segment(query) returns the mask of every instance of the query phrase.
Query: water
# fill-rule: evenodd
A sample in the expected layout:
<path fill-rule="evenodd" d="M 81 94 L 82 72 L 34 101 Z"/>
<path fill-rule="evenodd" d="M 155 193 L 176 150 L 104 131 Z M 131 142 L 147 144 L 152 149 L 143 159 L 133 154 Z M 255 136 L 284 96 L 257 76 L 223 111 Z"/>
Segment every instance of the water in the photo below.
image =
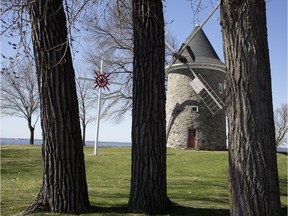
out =
<path fill-rule="evenodd" d="M 25 145 L 29 144 L 29 139 L 17 138 L 0 138 L 0 145 Z M 126 146 L 131 147 L 131 143 L 127 142 L 113 142 L 99 141 L 98 144 L 98 146 L 102 146 L 119 147 L 124 147 Z M 278 147 L 277 150 L 277 152 L 281 152 L 286 153 L 288 154 L 288 148 Z M 40 139 L 35 139 L 34 142 L 35 145 L 42 145 L 42 140 Z M 94 141 L 87 141 L 85 142 L 86 146 L 94 146 Z"/>
<path fill-rule="evenodd" d="M 280 152 L 288 154 L 288 148 L 286 147 L 287 148 L 283 147 L 278 147 L 277 150 L 277 152 Z"/>
<path fill-rule="evenodd" d="M 29 139 L 17 138 L 0 138 L 0 145 L 25 145 L 29 144 Z M 131 146 L 131 143 L 127 142 L 109 142 L 99 141 L 98 144 L 98 146 L 103 146 L 118 147 Z M 42 145 L 42 140 L 40 139 L 35 139 L 34 142 L 35 145 Z M 85 142 L 86 146 L 94 146 L 94 141 L 87 141 Z"/>

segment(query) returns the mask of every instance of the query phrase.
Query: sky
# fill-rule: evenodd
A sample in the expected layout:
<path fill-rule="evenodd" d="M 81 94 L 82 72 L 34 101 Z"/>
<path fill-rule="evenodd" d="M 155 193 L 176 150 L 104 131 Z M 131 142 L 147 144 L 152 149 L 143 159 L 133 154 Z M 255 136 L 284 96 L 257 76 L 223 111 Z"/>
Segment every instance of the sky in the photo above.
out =
<path fill-rule="evenodd" d="M 266 0 L 267 16 L 268 38 L 271 69 L 272 81 L 273 103 L 274 109 L 287 102 L 287 1 L 283 0 Z M 191 2 L 186 0 L 165 0 L 164 7 L 166 27 L 167 33 L 174 36 L 179 43 L 179 48 L 183 42 L 184 43 L 196 24 L 203 22 L 213 9 L 211 2 L 217 2 L 215 1 L 206 0 L 208 5 L 200 12 L 198 16 L 195 16 L 191 7 Z M 127 114 L 124 121 L 119 124 L 116 124 L 110 121 L 100 121 L 99 140 L 102 141 L 131 142 L 131 118 L 130 114 Z M 10 117 L 1 117 L 1 138 L 29 138 L 29 131 L 25 119 Z M 220 20 L 220 13 L 218 9 L 205 25 L 203 29 L 215 50 L 222 61 L 224 61 Z M 86 140 L 95 140 L 95 122 L 88 125 L 87 129 Z M 41 139 L 41 129 L 39 121 L 35 130 L 35 138 Z M 10 47 L 6 47 L 3 41 L 1 44 L 2 50 L 12 48 Z M 9 50 L 4 51 L 9 52 Z"/>

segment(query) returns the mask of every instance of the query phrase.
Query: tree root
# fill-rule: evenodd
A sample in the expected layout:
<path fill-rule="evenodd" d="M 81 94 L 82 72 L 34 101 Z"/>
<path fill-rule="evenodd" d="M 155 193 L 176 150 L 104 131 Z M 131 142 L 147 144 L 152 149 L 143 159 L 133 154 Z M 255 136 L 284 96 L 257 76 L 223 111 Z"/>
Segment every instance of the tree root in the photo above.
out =
<path fill-rule="evenodd" d="M 34 203 L 33 203 L 23 211 L 17 214 L 16 216 L 24 216 L 32 213 L 43 212 L 47 211 L 48 210 L 47 206 L 45 206 L 41 199 L 37 198 Z"/>
<path fill-rule="evenodd" d="M 46 212 L 53 212 L 50 207 L 48 203 L 46 203 L 42 196 L 42 195 L 41 191 L 33 203 L 29 206 L 23 211 L 15 215 L 16 216 L 25 216 L 33 213 Z M 83 212 L 80 213 L 90 212 L 92 210 L 90 204 L 88 205 L 90 206 L 85 206 Z M 66 213 L 79 214 L 79 212 L 63 212 L 61 213 Z M 62 212 L 58 212 L 56 213 L 60 213 Z"/>

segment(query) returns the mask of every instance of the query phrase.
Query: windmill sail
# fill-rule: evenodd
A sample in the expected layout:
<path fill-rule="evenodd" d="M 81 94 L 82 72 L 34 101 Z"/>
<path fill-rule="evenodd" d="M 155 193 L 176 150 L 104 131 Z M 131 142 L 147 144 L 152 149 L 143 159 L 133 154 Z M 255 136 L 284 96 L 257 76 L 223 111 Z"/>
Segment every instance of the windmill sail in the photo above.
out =
<path fill-rule="evenodd" d="M 192 73 L 194 77 L 194 78 L 190 83 L 191 86 L 194 90 L 199 96 L 208 109 L 210 110 L 213 115 L 214 115 L 220 110 L 224 107 L 224 103 L 221 99 L 210 86 L 200 74 L 197 75 L 190 67 L 188 64 L 186 64 L 189 69 Z"/>
<path fill-rule="evenodd" d="M 197 94 L 199 94 L 204 88 L 205 90 L 205 87 L 198 77 L 195 77 L 190 83 L 190 84 Z"/>
<path fill-rule="evenodd" d="M 197 74 L 191 69 L 196 65 L 202 64 L 206 68 L 212 67 L 212 71 L 216 66 L 221 71 L 225 73 L 225 66 L 220 60 L 218 56 L 204 32 L 200 26 L 196 26 L 189 37 L 186 44 L 183 44 L 178 52 L 170 45 L 166 42 L 166 46 L 172 51 L 174 52 L 174 59 L 173 64 L 175 63 L 177 65 L 182 64 L 186 65 L 189 70 L 193 75 L 192 81 L 190 83 L 191 86 L 201 99 L 206 106 L 211 112 L 214 115 L 220 110 L 224 107 L 224 103 L 221 99 L 204 78 L 199 74 Z M 174 70 L 173 65 L 166 68 L 166 73 L 168 73 L 170 69 Z M 213 74 L 210 75 L 213 76 Z"/>
<path fill-rule="evenodd" d="M 185 49 L 187 45 L 188 46 L 195 36 L 197 35 L 198 31 L 201 31 L 202 29 L 202 28 L 211 17 L 218 8 L 219 8 L 221 1 L 219 1 L 219 2 L 214 8 L 208 16 L 195 32 L 193 32 L 193 34 L 189 36 L 189 37 L 184 45 L 184 47 L 183 45 L 178 53 L 179 55 L 183 55 L 182 54 Z M 172 63 L 166 68 L 165 73 L 168 73 L 173 64 L 175 63 L 177 59 L 174 59 Z M 195 57 L 193 53 L 194 59 Z M 165 36 L 167 33 L 166 31 Z"/>
<path fill-rule="evenodd" d="M 201 76 L 201 81 L 200 81 L 203 85 L 204 87 L 198 94 L 207 107 L 211 112 L 214 115 L 220 110 L 224 107 L 224 103 L 220 98 L 215 92 L 204 79 L 201 75 L 198 75 L 200 79 Z M 192 84 L 191 86 L 193 87 Z"/>

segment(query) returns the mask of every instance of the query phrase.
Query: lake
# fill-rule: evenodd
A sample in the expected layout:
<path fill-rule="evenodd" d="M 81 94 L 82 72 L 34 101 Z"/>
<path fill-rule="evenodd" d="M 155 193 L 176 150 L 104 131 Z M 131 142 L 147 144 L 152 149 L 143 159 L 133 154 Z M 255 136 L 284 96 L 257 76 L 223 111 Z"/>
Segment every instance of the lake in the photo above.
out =
<path fill-rule="evenodd" d="M 29 139 L 19 138 L 0 138 L 0 144 L 3 145 L 25 145 L 29 144 Z M 127 142 L 115 142 L 99 141 L 98 144 L 98 146 L 107 146 L 116 147 L 131 146 L 131 143 Z M 34 142 L 35 145 L 40 145 L 42 144 L 42 140 L 40 139 L 35 139 Z M 85 142 L 86 146 L 94 146 L 94 141 L 87 141 Z"/>
<path fill-rule="evenodd" d="M 25 145 L 29 144 L 29 139 L 19 138 L 0 138 L 0 145 Z M 99 141 L 98 144 L 98 146 L 103 146 L 118 147 L 122 147 L 126 146 L 131 147 L 131 143 L 127 142 L 113 142 L 103 141 Z M 279 147 L 277 148 L 277 152 L 283 152 L 287 153 L 288 151 L 288 149 L 287 148 Z M 35 145 L 40 145 L 42 144 L 42 140 L 40 139 L 35 139 L 34 142 Z M 85 142 L 86 146 L 94 146 L 94 141 L 87 141 Z"/>

